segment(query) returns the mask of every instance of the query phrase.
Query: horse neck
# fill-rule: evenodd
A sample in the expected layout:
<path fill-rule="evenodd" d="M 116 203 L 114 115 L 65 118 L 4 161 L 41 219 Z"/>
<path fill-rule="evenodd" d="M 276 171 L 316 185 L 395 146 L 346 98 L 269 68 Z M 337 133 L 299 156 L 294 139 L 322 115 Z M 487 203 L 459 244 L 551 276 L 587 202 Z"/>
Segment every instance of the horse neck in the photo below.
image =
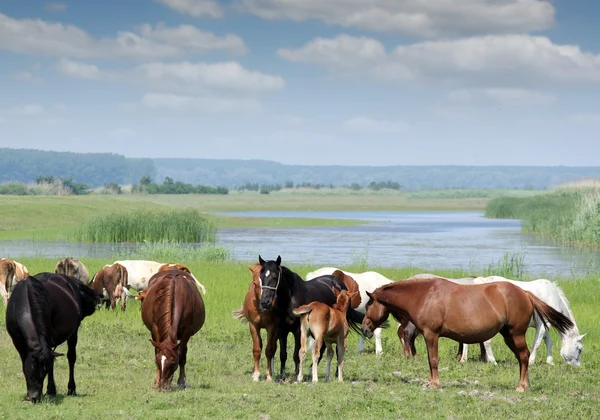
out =
<path fill-rule="evenodd" d="M 432 281 L 416 280 L 403 280 L 405 281 L 394 282 L 393 285 L 385 287 L 376 292 L 376 299 L 387 306 L 401 310 L 403 312 L 409 312 L 419 300 L 419 297 L 428 290 L 431 286 Z"/>

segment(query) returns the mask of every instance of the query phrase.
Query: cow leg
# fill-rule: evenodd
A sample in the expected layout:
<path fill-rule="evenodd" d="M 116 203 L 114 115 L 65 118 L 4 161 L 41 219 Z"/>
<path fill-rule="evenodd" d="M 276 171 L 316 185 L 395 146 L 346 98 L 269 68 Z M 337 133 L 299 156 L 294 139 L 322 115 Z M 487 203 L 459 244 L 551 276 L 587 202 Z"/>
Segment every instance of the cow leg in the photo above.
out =
<path fill-rule="evenodd" d="M 126 307 L 127 298 L 127 294 L 124 292 L 122 292 L 121 297 L 121 307 L 122 311 L 125 311 Z"/>
<path fill-rule="evenodd" d="M 277 347 L 276 331 L 274 326 L 272 325 L 267 328 L 267 341 L 265 353 L 266 353 L 267 365 L 267 372 L 266 381 L 271 381 L 274 373 L 274 359 Z"/>
<path fill-rule="evenodd" d="M 67 357 L 69 365 L 69 371 L 68 394 L 66 395 L 75 396 L 76 394 L 76 386 L 74 376 L 74 371 L 76 360 L 76 347 L 78 339 L 77 332 L 76 330 L 75 333 L 67 340 L 68 348 Z"/>
<path fill-rule="evenodd" d="M 177 383 L 180 389 L 187 389 L 186 376 L 185 368 L 187 357 L 187 343 L 190 337 L 184 337 L 181 341 L 179 347 L 179 370 L 180 368 L 179 377 Z"/>
<path fill-rule="evenodd" d="M 8 299 L 8 293 L 4 284 L 5 283 L 0 282 L 0 293 L 3 299 L 5 307 L 7 305 Z"/>
<path fill-rule="evenodd" d="M 253 369 L 252 378 L 255 382 L 259 381 L 260 375 L 260 359 L 262 351 L 262 339 L 260 335 L 260 331 L 253 322 L 249 322 L 249 328 L 253 343 L 253 353 L 254 365 Z"/>

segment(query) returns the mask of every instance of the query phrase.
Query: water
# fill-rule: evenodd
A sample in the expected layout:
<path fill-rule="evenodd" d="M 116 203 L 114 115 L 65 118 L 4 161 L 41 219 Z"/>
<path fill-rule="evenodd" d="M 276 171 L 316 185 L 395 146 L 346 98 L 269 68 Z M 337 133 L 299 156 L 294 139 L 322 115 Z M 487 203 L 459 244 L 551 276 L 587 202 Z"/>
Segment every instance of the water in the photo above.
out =
<path fill-rule="evenodd" d="M 600 251 L 563 247 L 520 234 L 520 220 L 485 219 L 481 212 L 240 212 L 223 214 L 250 217 L 300 217 L 362 220 L 366 224 L 350 227 L 304 228 L 219 229 L 218 244 L 231 249 L 239 261 L 257 261 L 259 253 L 265 259 L 272 259 L 281 254 L 284 263 L 306 263 L 337 266 L 350 265 L 356 262 L 365 262 L 370 266 L 400 267 L 415 266 L 430 270 L 452 268 L 468 270 L 477 275 L 490 263 L 496 263 L 507 252 L 525 252 L 525 271 L 533 276 L 544 277 L 581 275 L 600 267 Z M 120 255 L 130 254 L 142 244 L 103 244 L 21 241 L 0 241 L 0 257 L 38 256 L 58 259 L 67 256 L 113 260 Z"/>

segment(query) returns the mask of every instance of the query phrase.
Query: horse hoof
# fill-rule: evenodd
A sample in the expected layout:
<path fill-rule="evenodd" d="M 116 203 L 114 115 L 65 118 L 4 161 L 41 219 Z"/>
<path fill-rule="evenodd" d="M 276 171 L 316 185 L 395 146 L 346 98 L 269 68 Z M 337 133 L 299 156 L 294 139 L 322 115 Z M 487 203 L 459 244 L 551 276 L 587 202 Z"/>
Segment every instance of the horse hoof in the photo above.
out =
<path fill-rule="evenodd" d="M 516 389 L 516 392 L 525 392 L 526 388 L 525 390 L 525 387 L 521 386 L 518 386 Z"/>
<path fill-rule="evenodd" d="M 553 359 L 554 358 L 550 357 L 548 358 L 547 359 L 547 364 L 552 365 L 554 365 Z"/>
<path fill-rule="evenodd" d="M 271 376 L 267 376 L 266 378 L 266 382 L 272 382 L 272 378 Z"/>
<path fill-rule="evenodd" d="M 254 382 L 258 382 L 260 377 L 260 373 L 257 372 L 252 374 L 252 379 Z"/>
<path fill-rule="evenodd" d="M 77 395 L 75 390 L 73 389 L 70 390 L 69 389 L 67 395 L 70 396 L 75 396 Z M 55 396 L 56 394 L 57 393 L 52 394 Z"/>
<path fill-rule="evenodd" d="M 376 356 L 380 356 L 383 355 L 384 352 L 382 351 L 376 351 Z"/>

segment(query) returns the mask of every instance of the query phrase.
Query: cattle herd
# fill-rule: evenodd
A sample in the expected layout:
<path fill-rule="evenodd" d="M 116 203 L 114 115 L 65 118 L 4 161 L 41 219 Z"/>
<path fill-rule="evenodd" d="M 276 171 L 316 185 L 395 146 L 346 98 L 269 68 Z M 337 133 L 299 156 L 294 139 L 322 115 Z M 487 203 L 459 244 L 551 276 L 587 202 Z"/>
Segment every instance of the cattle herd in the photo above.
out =
<path fill-rule="evenodd" d="M 259 381 L 262 348 L 261 329 L 267 329 L 265 353 L 267 361 L 266 381 L 274 378 L 274 360 L 278 341 L 280 352 L 280 379 L 286 377 L 287 339 L 290 332 L 295 340 L 294 355 L 296 381 L 303 381 L 303 364 L 311 339 L 312 343 L 312 382 L 318 382 L 317 364 L 327 350 L 325 378 L 329 379 L 333 354 L 337 355 L 337 379 L 343 381 L 343 364 L 348 332 L 353 329 L 361 335 L 359 351 L 364 348 L 364 338 L 375 337 L 376 354 L 382 354 L 381 328 L 386 326 L 390 315 L 398 321 L 398 336 L 403 343 L 406 357 L 415 356 L 414 338 L 423 333 L 427 347 L 430 369 L 429 386 L 440 387 L 437 365 L 437 345 L 439 337 L 448 337 L 460 343 L 458 360 L 466 362 L 468 344 L 480 343 L 486 361 L 495 363 L 490 343 L 492 336 L 500 334 L 519 362 L 520 380 L 516 391 L 524 391 L 529 387 L 528 366 L 534 363 L 536 351 L 545 339 L 547 350 L 546 363 L 553 364 L 548 328 L 553 327 L 559 332 L 562 341 L 560 354 L 567 363 L 578 366 L 583 348 L 582 338 L 565 295 L 555 283 L 542 279 L 529 282 L 521 282 L 498 277 L 475 277 L 451 279 L 431 274 L 420 274 L 405 280 L 393 281 L 376 272 L 352 273 L 327 266 L 306 275 L 306 280 L 280 263 L 282 258 L 265 261 L 259 256 L 258 264 L 248 266 L 253 275 L 242 307 L 233 311 L 233 317 L 248 324 L 252 339 L 254 364 L 252 380 Z M 56 395 L 53 372 L 54 349 L 65 341 L 68 346 L 69 374 L 68 395 L 76 395 L 74 372 L 78 328 L 82 320 L 102 305 L 115 310 L 118 300 L 125 311 L 128 295 L 142 302 L 142 320 L 151 333 L 151 343 L 155 350 L 156 375 L 153 386 L 161 390 L 169 390 L 175 371 L 179 368 L 178 387 L 186 387 L 185 369 L 188 341 L 205 323 L 205 310 L 201 292 L 206 294 L 206 290 L 185 264 L 137 260 L 124 260 L 105 265 L 91 277 L 85 265 L 75 258 L 66 258 L 57 262 L 54 273 L 41 273 L 31 276 L 25 265 L 3 257 L 0 261 L 0 289 L 6 308 L 6 328 L 21 358 L 27 387 L 27 401 L 40 401 L 44 379 L 48 376 L 47 395 Z M 525 341 L 525 333 L 528 327 L 536 327 L 536 333 L 531 352 Z"/>

